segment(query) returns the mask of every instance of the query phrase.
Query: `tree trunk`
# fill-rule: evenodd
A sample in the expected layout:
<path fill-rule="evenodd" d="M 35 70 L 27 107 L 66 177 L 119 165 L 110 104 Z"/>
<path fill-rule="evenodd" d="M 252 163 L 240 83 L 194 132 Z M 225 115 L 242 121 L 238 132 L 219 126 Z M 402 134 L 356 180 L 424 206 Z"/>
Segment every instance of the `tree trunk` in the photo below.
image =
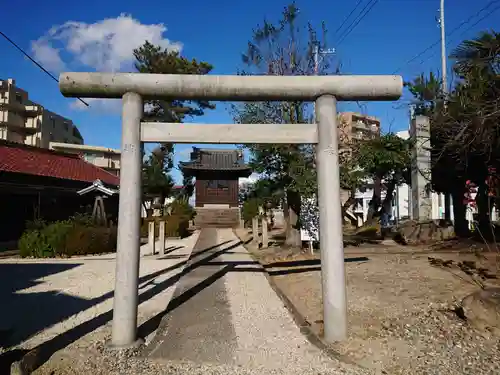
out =
<path fill-rule="evenodd" d="M 369 207 L 368 208 L 366 224 L 371 224 L 373 223 L 375 218 L 375 214 L 377 213 L 381 203 L 381 181 L 379 178 L 375 178 L 374 181 L 374 185 L 372 199 L 369 203 Z"/>
<path fill-rule="evenodd" d="M 301 201 L 300 196 L 297 192 L 287 191 L 286 195 L 288 216 L 286 233 L 285 246 L 294 247 L 301 247 L 302 243 L 300 233 L 300 222 L 299 218 Z"/>
<path fill-rule="evenodd" d="M 342 217 L 343 223 L 347 223 L 346 217 L 346 213 L 350 206 L 351 207 L 354 203 L 355 205 L 356 200 L 352 191 L 349 197 L 346 202 L 342 205 Z M 349 221 L 351 221 L 350 219 Z"/>
<path fill-rule="evenodd" d="M 478 192 L 476 196 L 476 200 L 478 211 L 478 227 L 480 231 L 482 236 L 488 239 L 492 236 L 491 219 L 491 208 L 490 199 L 488 196 L 488 185 L 484 183 L 478 186 Z"/>
<path fill-rule="evenodd" d="M 451 192 L 452 199 L 453 203 L 454 221 L 454 228 L 456 236 L 462 238 L 466 238 L 470 236 L 470 233 L 468 228 L 468 224 L 466 218 L 466 207 L 463 201 L 464 200 L 463 191 L 459 189 Z"/>
<path fill-rule="evenodd" d="M 396 185 L 395 181 L 391 181 L 387 186 L 387 190 L 386 195 L 383 202 L 381 206 L 381 213 L 384 213 L 391 214 L 392 202 Z"/>
<path fill-rule="evenodd" d="M 450 208 L 451 204 L 451 196 L 449 192 L 445 192 L 444 195 L 444 200 L 445 212 L 444 210 L 445 215 L 444 218 L 446 223 L 451 223 L 451 212 Z"/>

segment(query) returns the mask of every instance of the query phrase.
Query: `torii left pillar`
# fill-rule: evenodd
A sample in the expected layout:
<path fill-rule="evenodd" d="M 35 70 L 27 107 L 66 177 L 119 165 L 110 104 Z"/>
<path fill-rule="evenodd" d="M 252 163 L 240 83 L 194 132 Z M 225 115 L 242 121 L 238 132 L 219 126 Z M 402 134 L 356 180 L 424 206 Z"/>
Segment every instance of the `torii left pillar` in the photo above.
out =
<path fill-rule="evenodd" d="M 142 342 L 137 336 L 138 289 L 140 246 L 141 176 L 141 120 L 143 113 L 143 101 L 140 95 L 133 93 L 124 93 L 123 98 L 122 120 L 121 161 L 119 207 L 119 218 L 116 261 L 116 272 L 112 329 L 112 346 L 117 347 L 130 347 Z"/>

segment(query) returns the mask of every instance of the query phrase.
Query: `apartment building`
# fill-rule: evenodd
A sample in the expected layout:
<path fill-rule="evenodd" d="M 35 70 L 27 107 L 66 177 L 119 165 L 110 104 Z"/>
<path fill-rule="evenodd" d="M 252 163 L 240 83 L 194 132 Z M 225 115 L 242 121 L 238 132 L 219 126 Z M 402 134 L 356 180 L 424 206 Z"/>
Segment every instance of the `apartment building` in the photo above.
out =
<path fill-rule="evenodd" d="M 342 112 L 338 114 L 339 146 L 339 151 L 342 158 L 349 158 L 350 154 L 350 146 L 354 140 L 368 139 L 376 135 L 380 134 L 380 121 L 378 118 L 354 112 Z M 355 193 L 356 203 L 353 208 L 353 212 L 362 221 L 366 220 L 366 216 L 368 207 L 368 202 L 371 200 L 373 191 L 373 184 L 369 183 L 363 188 Z M 345 190 L 341 189 L 340 195 L 342 204 L 346 202 L 350 196 L 350 192 Z"/>
<path fill-rule="evenodd" d="M 121 150 L 104 147 L 65 143 L 55 142 L 50 142 L 49 147 L 51 149 L 62 152 L 80 155 L 84 160 L 101 168 L 115 175 L 119 176 Z"/>
<path fill-rule="evenodd" d="M 29 100 L 28 93 L 15 85 L 15 80 L 11 79 L 3 80 L 0 79 L 0 139 L 45 148 L 49 147 L 50 142 L 59 142 L 77 144 L 83 144 L 83 138 L 78 129 L 71 120 L 57 114 L 46 109 L 39 104 Z"/>
<path fill-rule="evenodd" d="M 339 135 L 341 144 L 348 144 L 355 139 L 365 139 L 377 134 L 380 134 L 380 121 L 378 118 L 354 112 L 343 112 L 339 114 Z"/>

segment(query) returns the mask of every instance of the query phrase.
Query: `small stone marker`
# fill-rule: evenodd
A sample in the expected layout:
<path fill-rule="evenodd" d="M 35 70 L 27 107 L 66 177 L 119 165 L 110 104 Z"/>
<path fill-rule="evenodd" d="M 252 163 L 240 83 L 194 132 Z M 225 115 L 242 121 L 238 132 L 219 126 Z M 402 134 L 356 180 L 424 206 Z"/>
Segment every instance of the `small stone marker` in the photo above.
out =
<path fill-rule="evenodd" d="M 164 254 L 165 250 L 165 221 L 160 221 L 159 224 L 159 246 L 158 251 L 160 254 Z"/>
<path fill-rule="evenodd" d="M 155 222 L 150 220 L 148 230 L 149 228 L 148 235 L 148 243 L 150 250 L 151 254 L 154 255 L 155 253 Z"/>

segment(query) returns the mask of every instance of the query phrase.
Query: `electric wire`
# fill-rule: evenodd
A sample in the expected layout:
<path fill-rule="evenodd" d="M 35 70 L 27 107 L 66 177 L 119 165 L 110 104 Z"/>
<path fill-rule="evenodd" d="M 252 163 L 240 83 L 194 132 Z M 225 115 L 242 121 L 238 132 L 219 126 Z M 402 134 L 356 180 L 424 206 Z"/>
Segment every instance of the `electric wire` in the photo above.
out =
<path fill-rule="evenodd" d="M 59 83 L 59 80 L 39 63 L 34 59 L 17 44 L 4 33 L 0 30 L 0 35 L 5 39 L 13 46 L 18 50 L 27 58 L 33 63 L 40 69 L 55 81 Z M 90 105 L 80 98 L 77 98 L 78 100 L 88 107 Z"/>

